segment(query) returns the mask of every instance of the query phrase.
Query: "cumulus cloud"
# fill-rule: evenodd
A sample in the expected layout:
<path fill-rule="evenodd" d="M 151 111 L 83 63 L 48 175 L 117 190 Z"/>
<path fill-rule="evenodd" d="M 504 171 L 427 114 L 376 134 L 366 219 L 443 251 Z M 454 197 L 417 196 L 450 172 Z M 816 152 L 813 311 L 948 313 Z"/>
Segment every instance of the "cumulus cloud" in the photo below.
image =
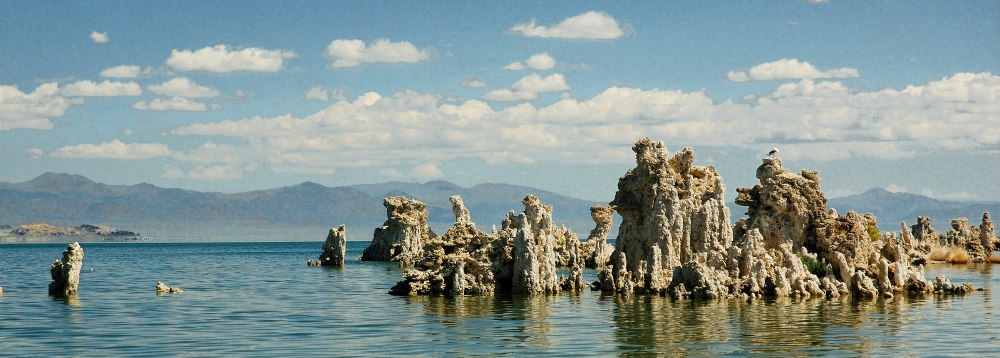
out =
<path fill-rule="evenodd" d="M 309 89 L 305 95 L 305 100 L 315 100 L 325 102 L 329 100 L 329 94 L 324 88 L 320 87 L 314 87 Z"/>
<path fill-rule="evenodd" d="M 239 167 L 227 165 L 213 166 L 209 166 L 199 165 L 188 173 L 187 178 L 196 180 L 219 181 L 239 180 L 243 178 L 244 174 L 243 170 Z"/>
<path fill-rule="evenodd" d="M 115 139 L 110 142 L 106 142 L 98 144 L 83 144 L 72 146 L 64 146 L 51 153 L 50 156 L 68 158 L 122 159 L 146 159 L 171 155 L 171 151 L 165 144 L 157 143 L 141 143 L 127 144 Z"/>
<path fill-rule="evenodd" d="M 140 66 L 130 65 L 121 65 L 106 69 L 100 72 L 100 77 L 117 78 L 136 78 L 142 76 L 151 74 L 152 70 L 148 67 L 143 70 Z"/>
<path fill-rule="evenodd" d="M 28 158 L 35 159 L 43 158 L 44 156 L 44 152 L 42 149 L 38 148 L 29 148 L 31 149 L 27 149 L 25 153 Z"/>
<path fill-rule="evenodd" d="M 338 39 L 330 42 L 323 56 L 333 61 L 329 66 L 334 68 L 347 67 L 355 67 L 365 63 L 415 63 L 429 60 L 433 54 L 433 50 L 429 48 L 419 49 L 411 43 L 405 41 L 393 42 L 388 39 L 379 39 L 367 46 L 364 41 L 355 39 Z"/>
<path fill-rule="evenodd" d="M 61 91 L 61 95 L 72 97 L 101 96 L 139 96 L 143 94 L 141 87 L 136 82 L 119 82 L 106 80 L 99 83 L 87 80 L 72 83 L 64 86 Z"/>
<path fill-rule="evenodd" d="M 492 101 L 508 102 L 515 101 L 533 100 L 538 97 L 538 93 L 534 92 L 528 92 L 514 91 L 510 89 L 502 89 L 498 90 L 492 91 L 481 96 L 482 99 Z"/>
<path fill-rule="evenodd" d="M 443 177 L 443 173 L 435 164 L 431 163 L 424 163 L 415 166 L 410 172 L 410 176 L 418 180 L 426 181 L 427 180 L 439 179 Z"/>
<path fill-rule="evenodd" d="M 440 95 L 408 91 L 385 96 L 370 91 L 351 101 L 338 101 L 310 115 L 261 116 L 187 125 L 169 132 L 173 135 L 234 137 L 248 145 L 238 150 L 256 152 L 273 172 L 330 173 L 337 167 L 378 165 L 387 168 L 404 168 L 415 163 L 435 163 L 459 157 L 479 158 L 489 163 L 530 163 L 549 160 L 571 163 L 618 163 L 631 160 L 632 153 L 626 149 L 638 138 L 654 137 L 674 146 L 734 146 L 758 151 L 775 146 L 780 147 L 783 159 L 837 160 L 851 157 L 906 158 L 933 150 L 986 151 L 1000 147 L 1000 77 L 989 73 L 960 73 L 922 84 L 863 92 L 836 81 L 803 80 L 774 87 L 772 91 L 739 103 L 729 100 L 716 102 L 703 91 L 691 91 L 611 87 L 588 99 L 564 98 L 539 108 L 528 102 L 495 109 L 481 100 L 454 101 Z M 544 87 L 540 76 L 523 84 L 536 90 Z M 414 175 L 410 171 L 383 169 L 382 175 Z M 426 164 L 424 174 L 435 174 Z M 517 92 L 507 88 L 507 95 L 515 96 Z"/>
<path fill-rule="evenodd" d="M 522 78 L 516 82 L 508 89 L 494 90 L 483 95 L 479 98 L 490 101 L 499 101 L 503 102 L 533 100 L 538 98 L 539 93 L 567 91 L 571 88 L 565 83 L 564 75 L 558 74 L 553 74 L 544 78 L 538 74 L 532 74 Z"/>
<path fill-rule="evenodd" d="M 565 83 L 565 79 L 563 75 L 557 73 L 543 78 L 543 77 L 537 74 L 533 74 L 525 77 L 513 84 L 511 88 L 516 91 L 525 92 L 533 92 L 537 93 L 548 92 L 555 92 L 566 91 L 571 88 Z"/>
<path fill-rule="evenodd" d="M 516 24 L 507 31 L 529 37 L 575 39 L 600 40 L 614 39 L 623 36 L 625 32 L 619 22 L 607 13 L 590 11 L 564 20 L 558 24 L 550 26 L 538 26 L 534 19 L 528 23 Z"/>
<path fill-rule="evenodd" d="M 169 99 L 162 99 L 158 98 L 148 102 L 142 101 L 135 103 L 132 107 L 137 110 L 164 111 L 201 111 L 216 110 L 220 108 L 217 104 L 210 107 L 204 103 L 185 98 L 178 97 L 174 97 Z"/>
<path fill-rule="evenodd" d="M 176 161 L 203 164 L 221 164 L 234 165 L 244 163 L 252 162 L 257 154 L 252 148 L 242 147 L 225 144 L 219 144 L 209 141 L 198 147 L 192 149 L 186 153 L 175 152 L 172 156 Z"/>
<path fill-rule="evenodd" d="M 542 54 L 537 54 L 530 57 L 523 63 L 519 62 L 514 62 L 503 67 L 504 70 L 512 70 L 516 71 L 528 69 L 542 71 L 554 68 L 556 63 L 555 59 L 546 53 L 540 53 Z"/>
<path fill-rule="evenodd" d="M 459 85 L 466 88 L 482 88 L 486 87 L 486 83 L 477 77 L 465 77 Z"/>
<path fill-rule="evenodd" d="M 108 43 L 110 40 L 109 36 L 107 32 L 99 33 L 95 31 L 93 31 L 89 36 L 92 41 L 99 44 Z"/>
<path fill-rule="evenodd" d="M 187 50 L 172 50 L 171 56 L 165 62 L 166 66 L 174 71 L 181 72 L 201 71 L 219 73 L 238 72 L 242 71 L 251 72 L 274 72 L 282 69 L 285 59 L 298 57 L 294 51 L 270 50 L 252 47 L 239 50 L 235 50 L 226 45 L 217 45 L 212 47 L 206 47 L 195 51 Z"/>
<path fill-rule="evenodd" d="M 796 59 L 783 59 L 772 62 L 765 63 L 752 67 L 749 72 L 739 71 L 731 71 L 727 73 L 726 79 L 735 82 L 762 81 L 785 80 L 812 79 L 843 78 L 852 78 L 859 77 L 860 73 L 855 69 L 847 67 L 822 71 L 818 70 L 815 66 L 806 61 L 800 62 Z"/>
<path fill-rule="evenodd" d="M 151 92 L 158 95 L 185 98 L 204 98 L 221 96 L 221 92 L 215 89 L 201 86 L 187 78 L 183 77 L 178 77 L 159 85 L 151 85 L 147 87 Z"/>
<path fill-rule="evenodd" d="M 47 83 L 38 87 L 31 93 L 23 93 L 15 86 L 0 85 L 0 130 L 23 129 L 34 129 L 43 130 L 55 128 L 50 118 L 61 117 L 71 105 L 83 103 L 80 99 L 66 99 L 60 95 L 57 83 Z"/>

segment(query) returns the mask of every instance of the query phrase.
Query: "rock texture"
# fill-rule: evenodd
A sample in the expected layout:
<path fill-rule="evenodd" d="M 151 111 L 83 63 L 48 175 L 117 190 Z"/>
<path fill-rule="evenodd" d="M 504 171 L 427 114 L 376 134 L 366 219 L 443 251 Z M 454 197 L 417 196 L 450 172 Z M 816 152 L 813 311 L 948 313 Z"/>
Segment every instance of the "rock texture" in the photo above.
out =
<path fill-rule="evenodd" d="M 158 281 L 156 285 L 156 292 L 158 295 L 163 294 L 178 294 L 183 293 L 183 289 L 176 287 L 170 287 L 163 283 Z"/>
<path fill-rule="evenodd" d="M 662 142 L 654 142 L 647 138 L 637 142 L 632 148 L 636 155 L 637 166 L 629 170 L 619 180 L 617 193 L 610 205 L 623 217 L 611 261 L 611 267 L 607 267 L 599 274 L 602 290 L 621 293 L 665 291 L 669 287 L 676 268 L 697 258 L 717 260 L 733 240 L 729 224 L 729 212 L 724 203 L 724 186 L 721 178 L 713 167 L 693 166 L 694 153 L 689 147 L 671 157 Z"/>
<path fill-rule="evenodd" d="M 317 265 L 322 266 L 327 266 L 342 267 L 344 263 L 346 248 L 346 228 L 344 224 L 337 229 L 330 228 L 328 236 L 322 248 L 323 250 L 317 261 Z"/>
<path fill-rule="evenodd" d="M 68 245 L 67 249 L 63 251 L 61 260 L 58 259 L 51 265 L 50 272 L 53 282 L 48 285 L 49 295 L 56 296 L 71 296 L 77 293 L 81 271 L 83 263 L 84 252 L 79 243 L 75 242 Z"/>
<path fill-rule="evenodd" d="M 523 294 L 545 294 L 558 292 L 562 290 L 578 290 L 583 288 L 582 277 L 583 258 L 579 253 L 579 241 L 574 234 L 571 239 L 564 236 L 562 242 L 567 253 L 566 264 L 570 270 L 569 276 L 561 279 L 556 274 L 558 236 L 569 232 L 552 224 L 552 208 L 541 204 L 536 197 L 528 195 L 523 200 L 525 211 L 516 216 L 512 210 L 501 224 L 501 229 L 493 235 L 477 230 L 475 224 L 471 222 L 460 196 L 450 197 L 457 221 L 443 236 L 430 239 L 424 246 L 414 268 L 406 270 L 401 281 L 390 290 L 389 294 L 402 295 L 441 294 L 458 295 L 508 293 Z"/>
<path fill-rule="evenodd" d="M 602 268 L 609 262 L 615 247 L 607 243 L 607 239 L 613 224 L 614 209 L 610 206 L 596 205 L 591 208 L 591 216 L 594 221 L 596 226 L 590 233 L 586 241 L 580 244 L 579 249 L 579 254 L 583 257 L 586 268 Z"/>
<path fill-rule="evenodd" d="M 414 295 L 437 294 L 457 295 L 478 294 L 493 294 L 495 286 L 491 257 L 494 250 L 493 243 L 496 239 L 477 229 L 475 225 L 470 219 L 469 213 L 460 196 L 449 197 L 456 217 L 454 225 L 442 236 L 430 238 L 423 247 L 414 268 L 405 271 L 402 279 L 388 293 L 396 295 Z"/>
<path fill-rule="evenodd" d="M 952 228 L 948 230 L 944 238 L 944 244 L 958 247 L 964 249 L 970 257 L 973 262 L 984 262 L 989 260 L 995 248 L 994 240 L 995 236 L 993 225 L 989 213 L 984 213 L 982 219 L 980 226 L 969 225 L 967 218 L 959 218 L 951 221 Z"/>
<path fill-rule="evenodd" d="M 543 206 L 536 197 L 529 195 L 522 200 L 525 210 L 515 219 L 507 230 L 514 229 L 513 251 L 513 264 L 511 278 L 510 292 L 526 294 L 554 293 L 560 291 L 560 285 L 556 272 L 556 260 L 555 249 L 557 231 L 552 224 L 552 206 Z"/>
<path fill-rule="evenodd" d="M 411 200 L 401 196 L 394 196 L 383 199 L 387 212 L 387 221 L 380 227 L 375 229 L 372 242 L 364 251 L 361 260 L 368 261 L 397 261 L 404 267 L 410 267 L 414 265 L 424 245 L 436 236 L 427 224 L 428 212 L 424 203 L 416 200 Z"/>
<path fill-rule="evenodd" d="M 900 293 L 923 294 L 935 291 L 953 293 L 961 290 L 941 283 L 936 286 L 925 279 L 922 267 L 912 259 L 922 255 L 915 247 L 916 235 L 905 231 L 899 239 L 895 234 L 881 235 L 874 215 L 849 212 L 844 216 L 827 207 L 817 171 L 803 170 L 799 174 L 787 171 L 776 156 L 765 157 L 755 173 L 760 183 L 751 188 L 739 188 L 736 203 L 747 208 L 747 217 L 739 220 L 730 232 L 728 225 L 729 214 L 724 205 L 722 180 L 712 167 L 693 167 L 694 153 L 689 148 L 670 156 L 662 143 L 644 139 L 635 144 L 637 167 L 629 170 L 619 181 L 619 188 L 612 205 L 623 218 L 611 264 L 599 273 L 602 290 L 619 294 L 648 293 L 668 294 L 678 298 L 691 297 L 705 298 L 774 296 L 835 297 L 847 295 L 872 298 Z M 920 228 L 920 237 L 933 234 Z"/>

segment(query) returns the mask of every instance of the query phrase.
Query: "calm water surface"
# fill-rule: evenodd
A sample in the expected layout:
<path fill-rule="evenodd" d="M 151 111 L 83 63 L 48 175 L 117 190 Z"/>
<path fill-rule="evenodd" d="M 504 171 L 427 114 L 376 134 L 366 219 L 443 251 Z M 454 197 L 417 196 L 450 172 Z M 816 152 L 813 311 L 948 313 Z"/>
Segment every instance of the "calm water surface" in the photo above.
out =
<path fill-rule="evenodd" d="M 902 298 L 871 300 L 676 301 L 661 297 L 620 298 L 589 291 L 545 297 L 395 297 L 385 293 L 402 275 L 396 264 L 349 260 L 344 268 L 307 267 L 305 262 L 319 255 L 321 242 L 256 243 L 210 243 L 84 244 L 85 256 L 79 294 L 73 299 L 53 299 L 47 296 L 48 266 L 60 255 L 66 244 L 0 244 L 0 251 L 0 356 L 39 356 L 290 355 L 317 354 L 322 356 L 393 355 L 449 356 L 546 354 L 571 356 L 651 354 L 670 355 L 868 355 L 885 356 L 995 355 L 1000 346 L 996 299 L 997 283 L 990 265 L 938 266 L 927 268 L 927 277 L 945 273 L 953 282 L 966 282 L 995 289 L 959 297 Z M 155 285 L 157 280 L 185 289 L 183 294 L 156 296 Z M 348 241 L 348 257 L 359 257 L 368 242 Z M 587 271 L 586 281 L 594 281 L 597 272 Z"/>

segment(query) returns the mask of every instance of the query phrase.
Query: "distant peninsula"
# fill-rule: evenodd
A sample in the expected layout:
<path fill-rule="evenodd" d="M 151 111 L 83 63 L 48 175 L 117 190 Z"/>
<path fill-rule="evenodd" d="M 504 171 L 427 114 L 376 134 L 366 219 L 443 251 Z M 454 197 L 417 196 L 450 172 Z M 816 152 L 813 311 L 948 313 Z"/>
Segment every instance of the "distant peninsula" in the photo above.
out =
<path fill-rule="evenodd" d="M 64 242 L 68 241 L 89 242 L 138 242 L 149 241 L 150 238 L 137 233 L 107 226 L 99 225 L 85 224 L 73 227 L 59 227 L 49 224 L 40 223 L 24 225 L 14 228 L 8 225 L 0 225 L 0 242 Z"/>

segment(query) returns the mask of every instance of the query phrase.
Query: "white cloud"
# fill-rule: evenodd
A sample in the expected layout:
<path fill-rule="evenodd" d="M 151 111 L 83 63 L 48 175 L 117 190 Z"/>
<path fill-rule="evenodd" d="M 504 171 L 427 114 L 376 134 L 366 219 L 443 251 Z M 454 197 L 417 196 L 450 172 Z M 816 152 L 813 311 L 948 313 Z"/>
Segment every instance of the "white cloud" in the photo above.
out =
<path fill-rule="evenodd" d="M 749 73 L 741 71 L 737 72 L 731 71 L 727 73 L 726 79 L 735 82 L 784 80 L 795 79 L 853 78 L 861 76 L 857 69 L 849 68 L 843 68 L 821 71 L 807 61 L 800 62 L 796 59 L 782 59 L 776 61 L 765 63 L 752 67 L 749 71 Z"/>
<path fill-rule="evenodd" d="M 522 92 L 533 92 L 537 93 L 566 91 L 571 88 L 565 83 L 565 79 L 563 75 L 557 73 L 543 78 L 541 75 L 536 74 L 532 74 L 522 78 L 512 85 L 512 90 Z"/>
<path fill-rule="evenodd" d="M 466 88 L 482 88 L 486 87 L 486 83 L 477 77 L 465 77 L 459 85 Z"/>
<path fill-rule="evenodd" d="M 223 73 L 243 71 L 254 72 L 274 72 L 282 69 L 285 59 L 298 57 L 294 51 L 272 50 L 253 47 L 235 51 L 226 45 L 217 45 L 213 47 L 206 47 L 195 51 L 185 50 L 172 50 L 171 57 L 166 60 L 165 65 L 175 71 L 181 72 L 202 71 L 218 73 Z"/>
<path fill-rule="evenodd" d="M 489 92 L 479 98 L 490 101 L 498 101 L 503 102 L 533 100 L 538 98 L 538 93 L 568 91 L 570 88 L 565 82 L 564 76 L 560 74 L 553 74 L 544 78 L 538 74 L 532 74 L 522 78 L 513 84 L 510 89 L 502 89 Z"/>
<path fill-rule="evenodd" d="M 435 164 L 431 163 L 424 163 L 415 166 L 410 172 L 410 176 L 418 180 L 424 181 L 442 178 L 444 176 L 442 171 Z"/>
<path fill-rule="evenodd" d="M 106 142 L 99 144 L 83 144 L 72 146 L 64 146 L 49 154 L 54 157 L 73 158 L 119 159 L 146 159 L 171 155 L 171 152 L 166 145 L 159 143 L 143 143 L 127 144 L 117 139 L 110 142 Z"/>
<path fill-rule="evenodd" d="M 895 193 L 904 193 L 908 191 L 905 187 L 895 184 L 888 184 L 884 189 L 890 192 Z"/>
<path fill-rule="evenodd" d="M 43 158 L 44 156 L 44 152 L 42 149 L 38 148 L 31 148 L 26 150 L 26 155 L 28 158 L 35 159 Z"/>
<path fill-rule="evenodd" d="M 100 77 L 117 78 L 136 78 L 142 76 L 151 74 L 152 70 L 148 67 L 143 70 L 140 66 L 130 65 L 121 65 L 106 69 L 100 72 Z"/>
<path fill-rule="evenodd" d="M 523 65 L 521 62 L 514 62 L 503 67 L 504 70 L 512 70 L 516 71 L 528 69 L 540 71 L 549 70 L 555 67 L 556 60 L 546 53 L 542 53 L 531 56 L 527 59 Z"/>
<path fill-rule="evenodd" d="M 330 98 L 328 92 L 324 88 L 320 87 L 311 87 L 305 95 L 305 100 L 315 100 L 323 102 L 327 102 Z"/>
<path fill-rule="evenodd" d="M 184 98 L 204 98 L 221 96 L 221 92 L 215 89 L 201 86 L 187 78 L 183 77 L 177 77 L 159 85 L 151 85 L 147 87 L 151 92 L 157 95 Z"/>
<path fill-rule="evenodd" d="M 187 177 L 194 180 L 221 181 L 239 180 L 243 178 L 244 174 L 243 170 L 239 167 L 226 165 L 216 166 L 209 166 L 199 165 L 188 173 Z"/>
<path fill-rule="evenodd" d="M 564 20 L 558 24 L 549 27 L 536 25 L 535 19 L 528 23 L 516 24 L 507 31 L 513 33 L 518 33 L 528 37 L 554 38 L 600 40 L 613 39 L 623 36 L 625 33 L 618 21 L 606 13 L 591 11 Z"/>
<path fill-rule="evenodd" d="M 95 31 L 93 31 L 89 36 L 92 41 L 99 44 L 108 43 L 110 40 L 109 36 L 107 32 L 99 33 Z"/>
<path fill-rule="evenodd" d="M 539 95 L 535 92 L 529 92 L 513 91 L 509 89 L 501 89 L 499 90 L 491 91 L 481 96 L 482 99 L 492 101 L 508 102 L 513 101 L 535 100 Z"/>
<path fill-rule="evenodd" d="M 253 148 L 240 147 L 224 144 L 217 144 L 213 142 L 207 142 L 196 148 L 191 149 L 188 153 L 174 153 L 172 157 L 177 161 L 202 164 L 222 164 L 233 165 L 251 162 L 258 155 Z"/>
<path fill-rule="evenodd" d="M 132 107 L 137 110 L 164 111 L 201 111 L 216 110 L 220 108 L 218 105 L 214 105 L 210 108 L 204 103 L 184 98 L 174 97 L 166 100 L 158 98 L 153 100 L 148 103 L 144 101 L 137 102 Z"/>
<path fill-rule="evenodd" d="M 549 160 L 570 163 L 617 163 L 630 160 L 631 153 L 626 150 L 637 138 L 650 137 L 663 140 L 674 149 L 681 146 L 734 146 L 764 153 L 773 146 L 780 147 L 783 159 L 833 160 L 854 157 L 907 158 L 938 150 L 986 151 L 1000 145 L 1000 77 L 988 73 L 970 74 L 961 73 L 919 85 L 865 92 L 853 89 L 841 82 L 804 80 L 779 85 L 770 92 L 738 102 L 713 100 L 705 92 L 612 87 L 586 100 L 567 97 L 539 108 L 528 102 L 495 108 L 480 100 L 457 102 L 439 95 L 408 91 L 385 96 L 370 91 L 352 101 L 338 101 L 310 115 L 261 116 L 189 125 L 175 129 L 169 134 L 237 137 L 248 145 L 239 150 L 257 152 L 271 171 L 302 173 L 327 173 L 338 167 L 375 165 L 390 168 L 417 163 L 435 163 L 454 158 L 479 158 L 489 163 L 531 163 Z M 535 92 L 517 92 L 506 88 L 483 97 L 488 100 L 515 99 Z M 396 175 L 399 171 L 383 170 L 382 175 Z"/>
<path fill-rule="evenodd" d="M 350 40 L 338 39 L 330 42 L 323 56 L 333 61 L 329 66 L 334 68 L 345 67 L 355 67 L 365 63 L 415 63 L 429 60 L 433 54 L 433 50 L 429 48 L 419 49 L 411 43 L 406 41 L 392 42 L 387 39 L 379 39 L 368 46 L 361 40 L 354 39 Z"/>
<path fill-rule="evenodd" d="M 141 88 L 136 82 L 115 82 L 106 80 L 100 83 L 87 80 L 72 83 L 64 86 L 61 91 L 61 95 L 72 97 L 101 96 L 139 96 L 143 93 Z"/>
<path fill-rule="evenodd" d="M 0 85 L 0 130 L 23 129 L 36 129 L 43 130 L 55 128 L 50 118 L 61 117 L 71 105 L 82 103 L 82 100 L 72 100 L 59 96 L 58 83 L 47 83 L 38 87 L 31 93 L 23 93 L 15 86 Z"/>
<path fill-rule="evenodd" d="M 163 174 L 161 174 L 161 178 L 172 179 L 183 179 L 187 177 L 183 170 L 176 166 L 168 164 L 163 165 Z"/>

